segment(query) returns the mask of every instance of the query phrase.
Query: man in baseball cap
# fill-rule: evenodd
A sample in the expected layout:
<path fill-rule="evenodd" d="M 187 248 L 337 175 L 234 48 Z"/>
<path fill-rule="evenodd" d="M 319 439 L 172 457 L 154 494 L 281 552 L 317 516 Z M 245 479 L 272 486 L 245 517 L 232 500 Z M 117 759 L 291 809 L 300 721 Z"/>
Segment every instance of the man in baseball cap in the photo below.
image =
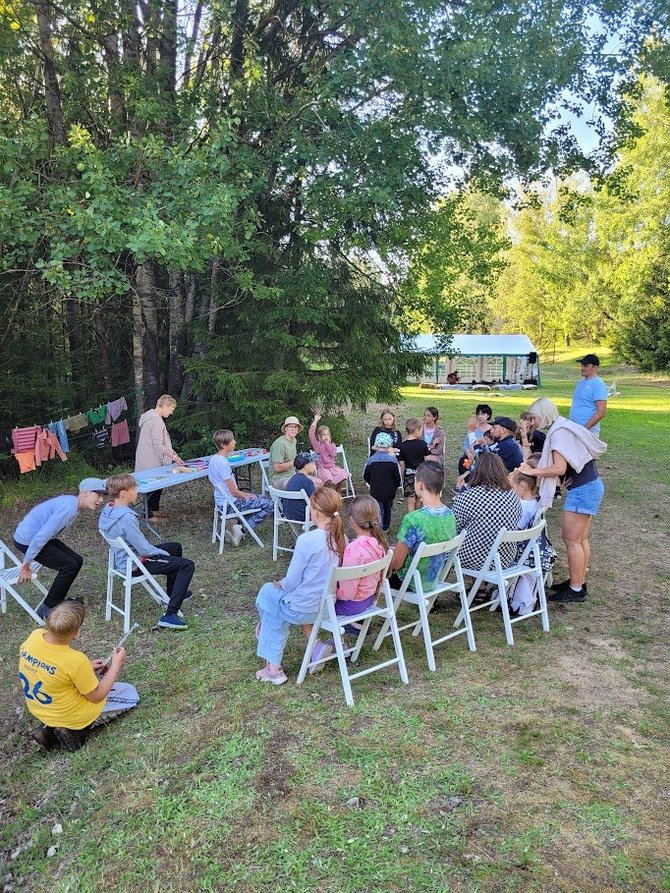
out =
<path fill-rule="evenodd" d="M 591 430 L 595 435 L 599 434 L 601 419 L 605 416 L 607 409 L 607 385 L 597 374 L 600 363 L 598 356 L 591 353 L 576 361 L 581 365 L 581 379 L 577 384 L 574 391 L 569 416 L 571 420 Z"/>
<path fill-rule="evenodd" d="M 78 495 L 67 494 L 55 497 L 39 504 L 29 511 L 16 528 L 13 539 L 15 548 L 25 557 L 19 571 L 18 583 L 23 583 L 32 579 L 32 561 L 58 572 L 46 596 L 35 612 L 42 620 L 46 619 L 53 608 L 65 599 L 83 564 L 83 558 L 62 542 L 58 537 L 75 519 L 82 508 L 92 511 L 101 506 L 106 491 L 106 482 L 99 478 L 85 478 L 80 482 Z"/>
<path fill-rule="evenodd" d="M 509 472 L 514 471 L 523 461 L 523 454 L 514 437 L 518 425 L 512 418 L 504 416 L 498 416 L 491 423 L 491 434 L 495 443 L 489 450 L 498 454 Z"/>

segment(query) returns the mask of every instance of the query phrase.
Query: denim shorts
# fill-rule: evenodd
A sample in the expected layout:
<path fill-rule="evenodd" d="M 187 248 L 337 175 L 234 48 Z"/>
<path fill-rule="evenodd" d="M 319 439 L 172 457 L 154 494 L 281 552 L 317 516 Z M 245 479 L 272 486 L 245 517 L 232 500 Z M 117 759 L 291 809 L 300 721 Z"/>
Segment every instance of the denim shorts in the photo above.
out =
<path fill-rule="evenodd" d="M 599 509 L 604 493 L 604 484 L 599 476 L 595 480 L 572 489 L 567 492 L 563 507 L 565 511 L 582 514 L 591 515 L 596 515 Z"/>

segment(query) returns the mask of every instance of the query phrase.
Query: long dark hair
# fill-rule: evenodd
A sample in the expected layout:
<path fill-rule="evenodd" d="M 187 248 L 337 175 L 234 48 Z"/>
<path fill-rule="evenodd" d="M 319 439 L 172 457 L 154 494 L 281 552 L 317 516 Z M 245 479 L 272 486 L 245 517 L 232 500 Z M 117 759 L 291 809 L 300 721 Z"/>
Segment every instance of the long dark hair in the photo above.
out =
<path fill-rule="evenodd" d="M 474 470 L 467 481 L 468 489 L 479 486 L 489 489 L 496 489 L 504 491 L 512 490 L 508 478 L 508 472 L 500 456 L 492 451 L 482 452 L 478 457 Z"/>

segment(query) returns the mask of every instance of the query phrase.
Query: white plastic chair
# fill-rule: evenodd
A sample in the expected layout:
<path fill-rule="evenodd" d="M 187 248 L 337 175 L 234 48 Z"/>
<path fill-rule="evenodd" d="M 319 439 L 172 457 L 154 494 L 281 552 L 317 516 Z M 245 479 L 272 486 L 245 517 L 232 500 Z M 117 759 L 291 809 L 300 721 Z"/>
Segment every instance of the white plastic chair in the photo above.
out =
<path fill-rule="evenodd" d="M 398 665 L 401 681 L 405 684 L 409 683 L 400 637 L 398 631 L 390 588 L 386 575 L 393 553 L 389 551 L 385 557 L 369 564 L 359 566 L 333 569 L 329 580 L 324 589 L 319 608 L 307 645 L 297 680 L 298 685 L 303 682 L 309 668 L 329 660 L 337 660 L 346 702 L 351 707 L 354 703 L 351 682 L 361 677 L 390 666 Z M 356 615 L 338 616 L 335 612 L 335 601 L 338 582 L 345 580 L 355 580 L 373 574 L 383 574 L 383 580 L 379 592 L 384 604 L 375 604 Z M 395 653 L 394 657 L 354 673 L 348 673 L 347 656 L 353 664 L 357 661 L 371 621 L 375 616 L 389 622 Z M 321 629 L 331 633 L 335 644 L 335 654 L 316 662 L 311 661 L 312 650 Z M 342 641 L 343 627 L 352 623 L 362 623 L 362 628 L 353 647 L 345 648 Z"/>
<path fill-rule="evenodd" d="M 287 525 L 295 539 L 299 534 L 308 532 L 311 526 L 309 498 L 304 490 L 297 491 L 289 491 L 279 490 L 268 484 L 268 493 L 274 504 L 273 557 L 273 561 L 277 560 L 279 551 L 293 552 L 295 547 L 280 546 L 279 541 L 279 530 L 282 525 Z M 305 521 L 291 520 L 284 515 L 283 505 L 283 500 L 305 501 Z"/>
<path fill-rule="evenodd" d="M 512 628 L 513 624 L 537 616 L 541 617 L 542 627 L 545 632 L 549 632 L 549 621 L 538 539 L 547 524 L 543 519 L 539 524 L 529 529 L 509 531 L 504 527 L 500 530 L 481 569 L 477 570 L 462 567 L 463 576 L 474 577 L 474 582 L 468 594 L 468 606 L 467 613 L 471 614 L 484 608 L 494 611 L 500 606 L 504 624 L 507 644 L 513 647 L 514 643 Z M 508 602 L 508 589 L 511 583 L 522 576 L 530 576 L 535 577 L 540 608 L 515 618 L 510 617 Z M 501 546 L 512 543 L 518 546 L 522 543 L 526 544 L 513 566 L 503 569 L 499 552 Z M 483 582 L 497 586 L 489 600 L 473 607 L 473 601 Z M 462 609 L 453 626 L 459 627 L 464 622 L 464 612 Z M 526 563 L 532 555 L 532 562 Z"/>
<path fill-rule="evenodd" d="M 613 380 L 613 384 L 607 386 L 607 394 L 608 398 L 613 397 L 621 396 L 621 392 L 617 391 L 617 382 Z"/>
<path fill-rule="evenodd" d="M 247 520 L 246 516 L 257 513 L 258 509 L 239 509 L 219 487 L 220 492 L 224 499 L 223 506 L 218 506 L 214 501 L 214 506 L 212 530 L 212 544 L 219 540 L 219 555 L 223 554 L 225 537 L 226 521 L 233 521 L 241 524 L 258 545 L 263 549 L 264 545 Z"/>
<path fill-rule="evenodd" d="M 130 629 L 132 587 L 139 584 L 146 590 L 153 600 L 163 608 L 167 607 L 169 600 L 167 593 L 154 577 L 147 570 L 139 556 L 135 554 L 122 537 L 110 538 L 101 533 L 103 538 L 109 547 L 105 619 L 109 622 L 113 610 L 122 615 L 124 620 L 123 632 L 127 634 Z M 117 578 L 122 581 L 124 590 L 124 599 L 123 608 L 114 603 L 114 583 Z M 114 561 L 114 548 L 120 548 L 126 553 L 126 561 L 124 570 L 117 570 Z"/>
<path fill-rule="evenodd" d="M 349 466 L 343 444 L 337 446 L 336 454 L 342 456 L 342 466 L 347 475 L 345 482 L 345 491 L 342 497 L 344 499 L 353 499 L 356 495 Z"/>
<path fill-rule="evenodd" d="M 394 600 L 394 609 L 396 613 L 403 602 L 418 607 L 419 619 L 398 627 L 399 632 L 412 628 L 414 636 L 423 635 L 428 666 L 431 671 L 436 671 L 434 647 L 465 632 L 470 652 L 476 650 L 473 628 L 468 606 L 466 590 L 458 553 L 466 535 L 465 531 L 451 540 L 429 545 L 422 542 L 417 549 L 399 590 L 391 590 Z M 429 620 L 429 614 L 437 597 L 443 593 L 458 593 L 465 620 L 463 627 L 433 640 Z M 440 555 L 445 555 L 445 564 L 438 578 L 434 589 L 424 592 L 418 566 L 422 559 L 431 558 Z M 378 650 L 384 640 L 390 633 L 389 622 L 385 621 L 373 645 L 373 650 Z M 456 582 L 447 583 L 446 579 L 453 567 Z"/>
<path fill-rule="evenodd" d="M 34 609 L 16 590 L 16 585 L 25 585 L 18 583 L 19 572 L 23 561 L 16 556 L 2 540 L 0 540 L 0 609 L 4 615 L 7 609 L 7 595 L 9 594 L 38 625 L 44 625 L 44 621 L 37 615 L 36 611 L 49 593 L 36 576 L 42 565 L 36 562 L 31 562 L 30 567 L 33 575 L 29 585 L 34 585 L 42 597 Z"/>

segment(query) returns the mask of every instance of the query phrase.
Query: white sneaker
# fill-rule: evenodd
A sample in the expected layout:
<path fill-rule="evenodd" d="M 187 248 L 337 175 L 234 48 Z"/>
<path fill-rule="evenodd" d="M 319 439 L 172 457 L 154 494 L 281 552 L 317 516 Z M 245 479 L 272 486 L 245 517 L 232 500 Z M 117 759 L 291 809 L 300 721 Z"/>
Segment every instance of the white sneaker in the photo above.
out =
<path fill-rule="evenodd" d="M 244 534 L 244 527 L 240 524 L 234 524 L 231 533 L 232 543 L 235 547 L 239 546 L 243 538 Z"/>

